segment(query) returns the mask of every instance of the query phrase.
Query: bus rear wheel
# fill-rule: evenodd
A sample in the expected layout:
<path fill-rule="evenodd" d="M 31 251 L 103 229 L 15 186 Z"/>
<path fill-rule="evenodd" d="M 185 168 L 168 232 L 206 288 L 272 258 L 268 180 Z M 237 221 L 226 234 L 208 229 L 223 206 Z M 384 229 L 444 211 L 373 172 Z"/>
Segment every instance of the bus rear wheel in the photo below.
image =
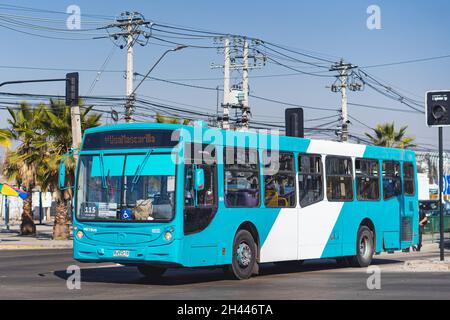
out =
<path fill-rule="evenodd" d="M 350 257 L 349 261 L 352 266 L 357 267 L 366 267 L 371 264 L 374 253 L 374 236 L 372 231 L 366 226 L 362 225 L 359 228 L 357 235 L 356 252 L 355 256 Z"/>
<path fill-rule="evenodd" d="M 157 279 L 161 277 L 165 273 L 166 269 L 167 268 L 163 268 L 146 265 L 138 265 L 137 268 L 140 273 L 147 278 L 152 279 Z"/>
<path fill-rule="evenodd" d="M 249 279 L 252 275 L 256 264 L 257 248 L 256 244 L 251 233 L 246 230 L 239 230 L 236 235 L 233 244 L 233 248 L 232 263 L 230 267 L 231 274 L 237 279 L 240 280 Z"/>

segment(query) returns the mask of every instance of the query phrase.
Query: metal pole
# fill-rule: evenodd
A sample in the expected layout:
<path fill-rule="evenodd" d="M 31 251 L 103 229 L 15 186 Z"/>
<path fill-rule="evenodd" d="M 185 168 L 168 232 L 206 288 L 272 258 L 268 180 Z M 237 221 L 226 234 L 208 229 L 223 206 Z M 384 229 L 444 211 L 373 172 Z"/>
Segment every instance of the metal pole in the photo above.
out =
<path fill-rule="evenodd" d="M 228 36 L 223 40 L 225 41 L 224 50 L 224 82 L 223 105 L 223 112 L 222 125 L 223 129 L 229 129 L 229 108 L 230 100 L 229 102 L 230 84 L 230 63 L 231 65 L 230 56 L 230 40 Z"/>
<path fill-rule="evenodd" d="M 132 24 L 132 20 L 130 19 L 127 30 L 128 31 L 127 46 L 127 64 L 126 81 L 127 79 L 126 88 L 126 93 L 127 97 L 125 119 L 126 122 L 132 122 L 133 120 L 132 116 L 133 110 L 133 41 Z"/>
<path fill-rule="evenodd" d="M 9 230 L 10 229 L 9 224 L 9 209 L 8 200 L 8 196 L 5 196 L 5 225 L 7 230 Z"/>
<path fill-rule="evenodd" d="M 77 105 L 71 106 L 71 115 L 72 137 L 72 147 L 75 149 L 79 148 L 81 144 L 82 136 L 81 130 L 81 126 L 80 109 L 77 101 Z M 74 153 L 74 158 L 76 159 L 77 158 L 76 153 Z"/>
<path fill-rule="evenodd" d="M 134 101 L 135 93 L 137 90 L 141 85 L 148 77 L 150 74 L 155 68 L 169 52 L 172 52 L 181 50 L 187 47 L 188 46 L 182 45 L 180 45 L 175 48 L 166 50 L 153 65 L 149 70 L 143 77 L 136 87 L 133 90 L 130 94 Z"/>
<path fill-rule="evenodd" d="M 344 68 L 341 72 L 341 95 L 342 93 L 341 99 L 342 121 L 342 132 L 341 141 L 343 142 L 347 142 L 348 140 L 348 119 L 347 98 L 347 68 Z"/>
<path fill-rule="evenodd" d="M 219 98 L 219 86 L 216 86 L 216 126 L 218 126 L 219 116 L 219 103 L 220 105 Z"/>
<path fill-rule="evenodd" d="M 243 62 L 243 90 L 244 98 L 243 102 L 242 119 L 242 127 L 248 129 L 249 125 L 249 119 L 250 115 L 249 108 L 249 68 L 248 61 L 249 51 L 249 47 L 247 38 L 244 39 Z"/>
<path fill-rule="evenodd" d="M 43 214 L 42 199 L 42 191 L 39 191 L 39 224 L 42 225 Z"/>
<path fill-rule="evenodd" d="M 440 260 L 444 262 L 444 222 L 443 201 L 442 202 L 443 194 L 443 129 L 444 128 L 440 127 L 438 128 L 439 132 L 439 201 L 440 223 Z"/>

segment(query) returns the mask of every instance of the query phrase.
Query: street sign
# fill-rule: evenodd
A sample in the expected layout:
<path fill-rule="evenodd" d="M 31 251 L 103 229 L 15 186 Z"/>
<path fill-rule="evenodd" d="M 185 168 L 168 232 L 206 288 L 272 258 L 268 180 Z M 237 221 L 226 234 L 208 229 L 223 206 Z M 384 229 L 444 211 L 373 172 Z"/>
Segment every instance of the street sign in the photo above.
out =
<path fill-rule="evenodd" d="M 430 91 L 426 93 L 426 101 L 425 114 L 427 126 L 432 127 L 437 127 L 450 126 L 450 91 Z"/>

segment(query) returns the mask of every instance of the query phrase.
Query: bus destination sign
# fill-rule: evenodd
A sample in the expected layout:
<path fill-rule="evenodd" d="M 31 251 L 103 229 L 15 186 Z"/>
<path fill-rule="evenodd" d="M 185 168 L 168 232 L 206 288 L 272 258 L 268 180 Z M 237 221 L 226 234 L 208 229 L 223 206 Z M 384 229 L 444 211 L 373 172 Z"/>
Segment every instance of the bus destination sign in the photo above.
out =
<path fill-rule="evenodd" d="M 172 138 L 173 130 L 116 130 L 114 131 L 97 132 L 88 134 L 85 137 L 82 149 L 84 150 L 121 149 L 143 149 L 156 147 L 163 148 L 170 148 L 176 146 L 178 142 L 175 134 Z"/>

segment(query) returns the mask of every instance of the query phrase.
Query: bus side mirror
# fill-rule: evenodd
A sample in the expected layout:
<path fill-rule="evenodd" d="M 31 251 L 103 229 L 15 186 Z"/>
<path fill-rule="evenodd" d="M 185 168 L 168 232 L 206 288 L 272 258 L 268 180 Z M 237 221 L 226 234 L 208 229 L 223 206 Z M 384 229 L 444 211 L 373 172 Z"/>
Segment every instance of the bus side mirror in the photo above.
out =
<path fill-rule="evenodd" d="M 60 190 L 64 190 L 65 188 L 66 169 L 65 161 L 66 157 L 62 157 L 60 161 L 59 169 L 58 186 Z"/>
<path fill-rule="evenodd" d="M 204 189 L 205 178 L 203 169 L 197 168 L 195 171 L 194 178 L 195 176 L 194 182 L 195 180 L 195 189 L 196 191 L 200 191 Z"/>

